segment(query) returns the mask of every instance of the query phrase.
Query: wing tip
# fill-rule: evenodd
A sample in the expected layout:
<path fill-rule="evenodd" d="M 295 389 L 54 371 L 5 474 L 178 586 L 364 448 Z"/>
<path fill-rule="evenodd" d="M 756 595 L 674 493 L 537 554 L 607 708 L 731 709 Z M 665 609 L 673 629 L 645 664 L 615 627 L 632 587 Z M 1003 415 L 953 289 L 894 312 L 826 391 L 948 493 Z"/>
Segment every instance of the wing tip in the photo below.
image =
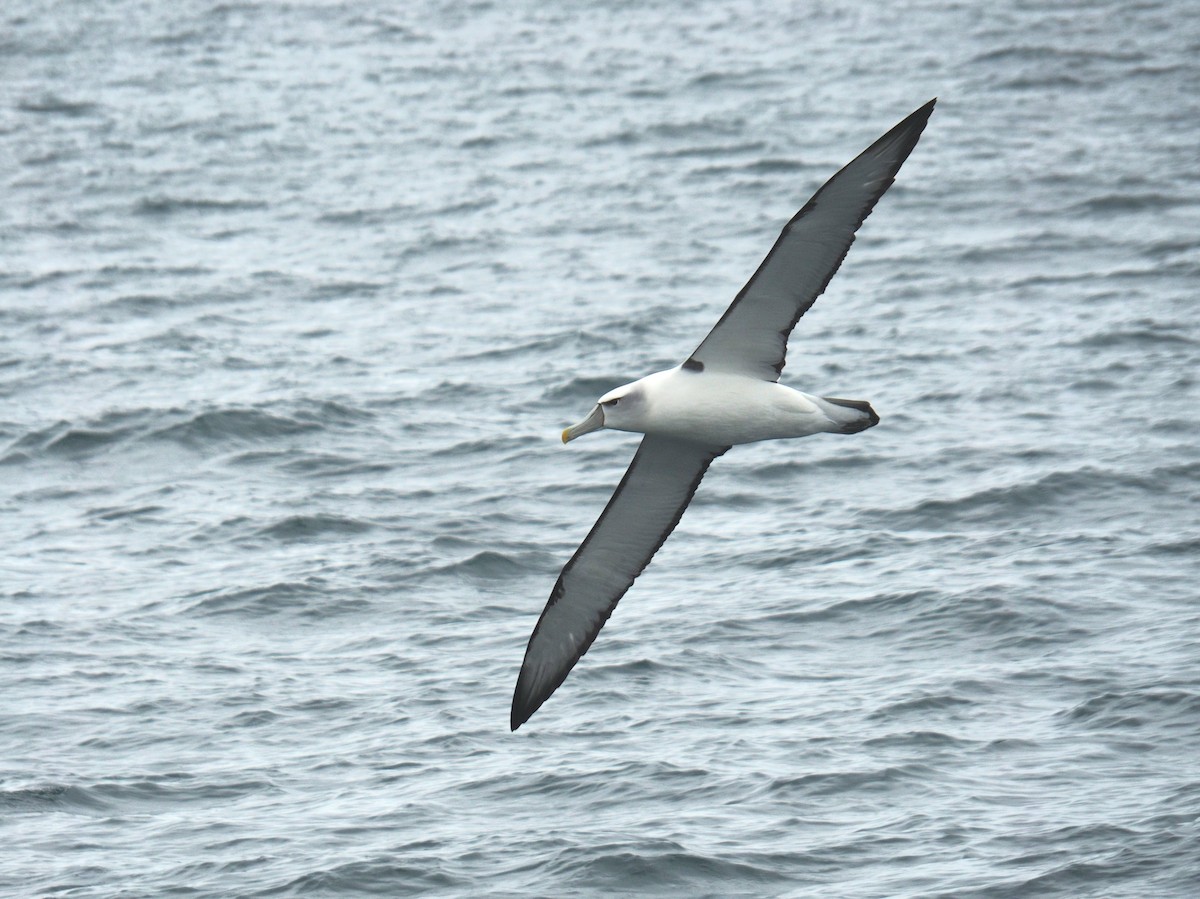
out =
<path fill-rule="evenodd" d="M 560 686 L 583 653 L 580 653 L 561 673 L 550 679 L 538 681 L 529 671 L 527 658 L 520 671 L 514 691 L 510 715 L 510 730 L 514 732 L 531 718 Z"/>
<path fill-rule="evenodd" d="M 903 138 L 903 148 L 896 170 L 901 166 L 913 149 L 921 136 L 936 105 L 938 98 L 934 97 L 911 113 L 861 155 L 865 155 L 873 150 L 882 148 L 893 143 L 896 138 Z"/>
<path fill-rule="evenodd" d="M 513 733 L 528 720 L 540 706 L 546 697 L 542 697 L 540 701 L 535 701 L 526 685 L 525 668 L 523 664 L 514 692 L 510 716 L 510 729 Z"/>
<path fill-rule="evenodd" d="M 908 116 L 906 117 L 905 122 L 919 118 L 926 120 L 930 117 L 938 101 L 939 97 L 934 97 L 921 106 Z"/>

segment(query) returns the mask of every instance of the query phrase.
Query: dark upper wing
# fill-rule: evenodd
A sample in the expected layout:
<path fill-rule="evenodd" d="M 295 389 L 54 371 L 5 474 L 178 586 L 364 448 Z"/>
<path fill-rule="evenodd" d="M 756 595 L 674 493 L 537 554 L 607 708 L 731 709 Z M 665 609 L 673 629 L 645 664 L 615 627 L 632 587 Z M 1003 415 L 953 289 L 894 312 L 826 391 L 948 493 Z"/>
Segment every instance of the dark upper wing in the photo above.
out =
<path fill-rule="evenodd" d="M 585 653 L 619 601 L 677 524 L 712 459 L 722 454 L 729 447 L 713 447 L 648 434 L 643 441 L 617 489 L 588 536 L 563 569 L 529 641 L 513 698 L 510 727 L 516 731 L 561 684 L 577 661 Z"/>
<path fill-rule="evenodd" d="M 889 185 L 917 142 L 935 105 L 936 98 L 910 115 L 827 181 L 784 228 L 769 254 L 686 364 L 700 363 L 713 370 L 743 374 L 772 381 L 777 380 L 785 362 L 787 340 L 797 321 L 821 294 L 845 257 L 858 229 Z"/>

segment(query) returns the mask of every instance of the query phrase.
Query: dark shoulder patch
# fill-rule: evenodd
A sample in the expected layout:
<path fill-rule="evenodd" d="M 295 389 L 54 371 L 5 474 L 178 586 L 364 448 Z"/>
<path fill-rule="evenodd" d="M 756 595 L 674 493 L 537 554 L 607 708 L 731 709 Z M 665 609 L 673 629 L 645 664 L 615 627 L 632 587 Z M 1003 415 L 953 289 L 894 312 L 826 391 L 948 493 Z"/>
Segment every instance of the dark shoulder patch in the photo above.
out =
<path fill-rule="evenodd" d="M 689 371 L 698 372 L 704 372 L 704 364 L 694 358 L 690 358 L 682 364 L 682 368 Z"/>

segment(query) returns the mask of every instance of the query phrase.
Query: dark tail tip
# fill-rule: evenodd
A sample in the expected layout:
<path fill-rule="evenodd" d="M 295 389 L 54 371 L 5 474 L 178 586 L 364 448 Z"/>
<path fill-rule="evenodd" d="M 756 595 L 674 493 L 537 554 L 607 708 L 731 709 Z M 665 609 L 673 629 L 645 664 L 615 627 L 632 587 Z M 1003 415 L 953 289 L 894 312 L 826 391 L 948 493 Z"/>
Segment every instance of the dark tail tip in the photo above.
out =
<path fill-rule="evenodd" d="M 840 433 L 847 434 L 857 433 L 867 429 L 879 423 L 879 417 L 867 401 L 852 400 L 830 397 L 822 397 L 825 401 L 837 406 L 852 410 L 862 414 L 840 418 Z"/>

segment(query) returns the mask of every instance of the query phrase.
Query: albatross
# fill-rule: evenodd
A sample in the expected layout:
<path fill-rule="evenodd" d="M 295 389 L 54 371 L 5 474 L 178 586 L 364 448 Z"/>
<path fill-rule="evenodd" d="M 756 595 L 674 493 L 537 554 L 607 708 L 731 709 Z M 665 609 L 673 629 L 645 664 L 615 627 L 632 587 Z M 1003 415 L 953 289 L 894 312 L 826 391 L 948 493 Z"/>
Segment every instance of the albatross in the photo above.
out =
<path fill-rule="evenodd" d="M 605 393 L 584 419 L 561 433 L 563 443 L 604 428 L 644 434 L 639 449 L 597 522 L 562 570 L 530 638 L 514 692 L 509 725 L 514 732 L 554 693 L 590 646 L 620 600 L 678 523 L 711 462 L 735 445 L 822 433 L 853 434 L 874 426 L 880 419 L 867 401 L 809 395 L 779 383 L 791 331 L 836 273 L 859 229 L 917 143 L 935 106 L 936 97 L 907 117 L 827 181 L 790 220 L 761 264 L 696 350 L 680 366 L 652 374 Z"/>

